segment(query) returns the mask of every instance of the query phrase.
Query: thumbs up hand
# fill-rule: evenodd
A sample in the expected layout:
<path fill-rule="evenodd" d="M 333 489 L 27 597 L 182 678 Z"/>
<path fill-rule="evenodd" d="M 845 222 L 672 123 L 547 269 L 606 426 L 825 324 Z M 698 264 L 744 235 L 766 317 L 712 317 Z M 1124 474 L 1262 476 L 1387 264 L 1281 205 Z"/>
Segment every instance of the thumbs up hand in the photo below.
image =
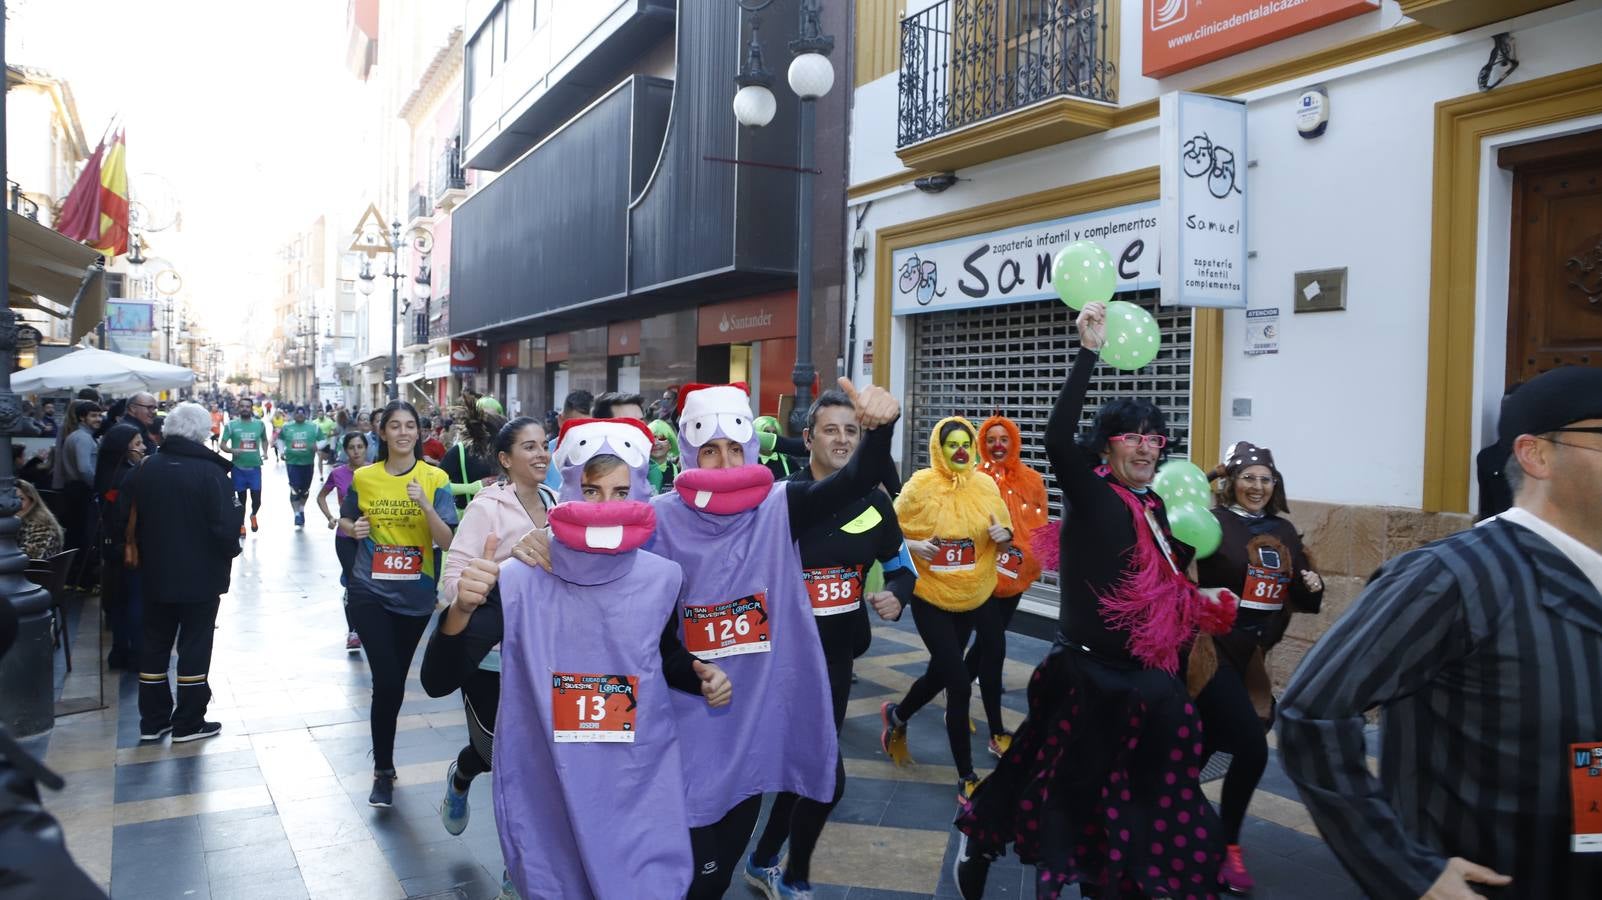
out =
<path fill-rule="evenodd" d="M 421 507 L 427 508 L 428 504 L 425 499 L 424 492 L 417 480 L 415 476 L 408 483 L 406 489 L 408 498 Z"/>
<path fill-rule="evenodd" d="M 1012 540 L 1012 532 L 1007 528 L 1000 525 L 996 516 L 993 513 L 990 517 L 990 524 L 988 530 L 989 537 L 996 545 L 1009 545 Z"/>
<path fill-rule="evenodd" d="M 866 429 L 872 429 L 893 423 L 901 414 L 900 404 L 887 390 L 871 383 L 859 390 L 848 377 L 840 377 L 837 384 L 851 401 L 861 425 Z"/>
<path fill-rule="evenodd" d="M 492 533 L 486 539 L 481 556 L 470 561 L 459 577 L 455 606 L 463 612 L 469 614 L 485 603 L 488 594 L 498 582 L 499 566 L 494 557 L 499 545 L 499 537 Z"/>
<path fill-rule="evenodd" d="M 732 687 L 724 671 L 716 665 L 696 660 L 692 666 L 695 673 L 701 680 L 701 691 L 710 708 L 721 708 L 729 705 L 732 699 Z"/>

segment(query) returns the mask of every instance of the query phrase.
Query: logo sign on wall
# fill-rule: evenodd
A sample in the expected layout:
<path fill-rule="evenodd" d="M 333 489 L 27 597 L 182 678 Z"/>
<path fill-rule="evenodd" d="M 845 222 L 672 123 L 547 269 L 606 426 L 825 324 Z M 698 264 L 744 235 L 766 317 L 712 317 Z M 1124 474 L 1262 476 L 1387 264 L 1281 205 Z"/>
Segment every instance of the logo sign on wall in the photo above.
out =
<path fill-rule="evenodd" d="M 519 345 L 517 341 L 500 343 L 496 349 L 496 364 L 498 369 L 505 370 L 516 370 L 519 365 Z"/>
<path fill-rule="evenodd" d="M 455 373 L 470 373 L 479 371 L 482 367 L 482 360 L 477 341 L 472 339 L 453 339 L 450 343 L 450 355 L 451 371 Z"/>
<path fill-rule="evenodd" d="M 1379 8 L 1379 0 L 1144 0 L 1143 75 L 1160 78 Z"/>
<path fill-rule="evenodd" d="M 1160 107 L 1162 306 L 1241 308 L 1246 307 L 1247 215 L 1247 135 L 1246 103 L 1184 92 L 1162 95 Z"/>
<path fill-rule="evenodd" d="M 1158 202 L 1147 202 L 899 250 L 892 254 L 892 306 L 895 316 L 1056 298 L 1050 276 L 1054 254 L 1075 241 L 1090 240 L 1102 247 L 1118 267 L 1118 292 L 1158 288 Z"/>

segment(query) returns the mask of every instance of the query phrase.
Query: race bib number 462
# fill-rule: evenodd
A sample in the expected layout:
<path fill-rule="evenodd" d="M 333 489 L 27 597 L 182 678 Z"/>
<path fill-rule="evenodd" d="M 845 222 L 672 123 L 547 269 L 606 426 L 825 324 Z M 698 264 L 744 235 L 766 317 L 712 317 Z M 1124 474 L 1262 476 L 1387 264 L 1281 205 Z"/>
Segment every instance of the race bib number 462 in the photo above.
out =
<path fill-rule="evenodd" d="M 861 566 L 837 566 L 805 569 L 803 573 L 814 616 L 829 616 L 850 612 L 860 608 L 863 589 L 863 571 Z"/>
<path fill-rule="evenodd" d="M 683 606 L 682 619 L 685 648 L 703 659 L 715 659 L 728 656 L 770 652 L 770 622 L 766 607 L 766 592 L 759 592 L 750 596 L 712 606 Z"/>
<path fill-rule="evenodd" d="M 421 549 L 411 546 L 377 545 L 373 553 L 371 575 L 374 580 L 410 581 L 421 578 L 423 557 Z"/>
<path fill-rule="evenodd" d="M 552 703 L 553 739 L 557 743 L 606 742 L 633 743 L 637 732 L 636 717 L 639 685 L 637 676 L 581 674 L 554 672 L 552 676 Z"/>
<path fill-rule="evenodd" d="M 928 566 L 931 572 L 948 572 L 971 571 L 976 567 L 976 550 L 974 541 L 970 539 L 951 540 L 935 538 L 935 555 Z"/>

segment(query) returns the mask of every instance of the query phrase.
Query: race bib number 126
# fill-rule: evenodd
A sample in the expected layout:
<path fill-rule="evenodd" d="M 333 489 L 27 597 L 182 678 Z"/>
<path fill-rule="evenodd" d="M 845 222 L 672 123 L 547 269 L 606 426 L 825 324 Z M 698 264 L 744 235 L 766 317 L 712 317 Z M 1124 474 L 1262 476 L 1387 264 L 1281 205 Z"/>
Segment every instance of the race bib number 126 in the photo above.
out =
<path fill-rule="evenodd" d="M 770 652 L 770 626 L 764 591 L 749 596 L 713 606 L 683 606 L 682 617 L 685 648 L 703 659 L 715 659 L 728 656 Z"/>

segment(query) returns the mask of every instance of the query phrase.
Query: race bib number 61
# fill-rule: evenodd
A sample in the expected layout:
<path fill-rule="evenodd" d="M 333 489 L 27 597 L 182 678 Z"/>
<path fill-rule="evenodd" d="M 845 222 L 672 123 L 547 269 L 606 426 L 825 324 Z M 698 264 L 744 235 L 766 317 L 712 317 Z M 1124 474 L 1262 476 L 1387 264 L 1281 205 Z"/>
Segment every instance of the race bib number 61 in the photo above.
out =
<path fill-rule="evenodd" d="M 683 606 L 682 613 L 684 643 L 687 650 L 703 659 L 715 659 L 729 656 L 770 652 L 770 626 L 764 591 L 736 600 L 712 606 Z"/>
<path fill-rule="evenodd" d="M 935 556 L 928 566 L 931 572 L 957 572 L 974 570 L 976 563 L 976 549 L 974 541 L 966 538 L 953 540 L 936 538 L 933 542 L 935 546 Z"/>

